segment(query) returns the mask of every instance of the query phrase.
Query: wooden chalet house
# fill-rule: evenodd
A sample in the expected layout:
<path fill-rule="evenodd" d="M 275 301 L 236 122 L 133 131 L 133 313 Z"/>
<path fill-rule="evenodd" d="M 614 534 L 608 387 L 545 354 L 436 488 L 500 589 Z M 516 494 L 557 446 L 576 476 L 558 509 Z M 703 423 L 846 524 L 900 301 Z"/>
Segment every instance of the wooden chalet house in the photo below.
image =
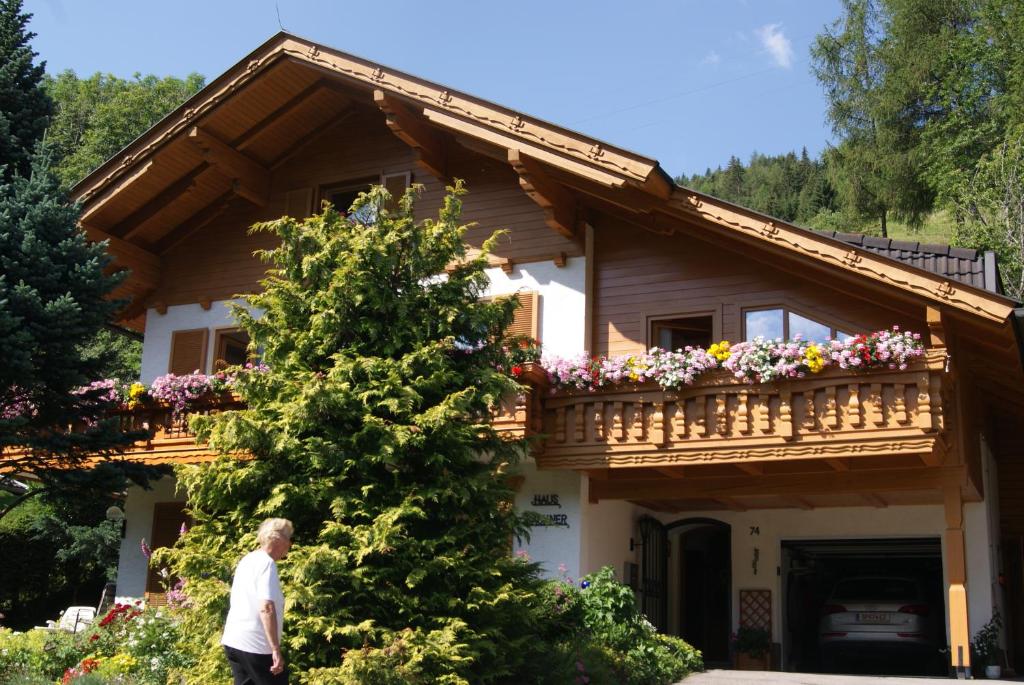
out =
<path fill-rule="evenodd" d="M 969 664 L 968 638 L 998 610 L 1008 619 L 1007 647 L 1013 659 L 1023 659 L 1024 469 L 1018 431 L 1024 411 L 1024 381 L 1017 303 L 1002 295 L 993 256 L 974 251 L 804 230 L 674 184 L 656 161 L 462 93 L 284 33 L 274 36 L 76 186 L 84 230 L 94 240 L 107 240 L 117 266 L 132 270 L 116 296 L 131 298 L 122 322 L 144 332 L 142 381 L 244 359 L 245 338 L 233 326 L 224 302 L 255 288 L 264 268 L 251 254 L 270 238 L 246 233 L 252 223 L 285 215 L 306 216 L 325 199 L 343 207 L 368 184 L 383 183 L 397 193 L 412 181 L 426 186 L 417 210 L 433 216 L 451 178 L 466 180 L 465 220 L 478 222 L 467 238 L 475 246 L 498 227 L 510 230 L 489 271 L 492 295 L 518 293 L 526 306 L 518 323 L 554 355 L 639 353 L 653 346 L 740 341 L 761 331 L 785 336 L 850 334 L 898 326 L 924 335 L 928 354 L 905 370 L 857 372 L 831 368 L 815 376 L 752 386 L 721 375 L 672 392 L 646 385 L 620 385 L 589 392 L 537 389 L 528 403 L 500 420 L 544 435 L 524 469 L 517 505 L 550 516 L 524 548 L 554 576 L 561 564 L 572 578 L 610 564 L 635 591 L 654 624 L 699 646 L 710 663 L 730 661 L 729 635 L 743 624 L 769 629 L 776 669 L 813 668 L 818 613 L 832 583 L 845 573 L 927 577 L 953 666 Z M 182 516 L 181 496 L 170 477 L 151 492 L 130 491 L 117 594 L 136 597 L 157 590 L 138 545 L 140 537 L 157 546 L 173 542 Z M 181 464 L 211 457 L 186 431 L 155 421 L 153 439 L 136 447 L 129 458 Z"/>

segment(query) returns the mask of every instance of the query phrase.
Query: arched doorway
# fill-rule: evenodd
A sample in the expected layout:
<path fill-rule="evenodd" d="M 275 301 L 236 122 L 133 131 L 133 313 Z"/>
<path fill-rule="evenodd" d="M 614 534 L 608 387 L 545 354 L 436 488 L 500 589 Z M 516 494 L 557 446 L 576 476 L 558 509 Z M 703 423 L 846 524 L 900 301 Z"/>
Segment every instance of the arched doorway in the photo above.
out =
<path fill-rule="evenodd" d="M 730 658 L 731 610 L 732 593 L 731 572 L 731 528 L 729 524 L 710 518 L 688 518 L 670 524 L 665 528 L 673 551 L 678 551 L 669 562 L 671 597 L 671 631 L 702 651 L 707 664 L 727 664 Z"/>

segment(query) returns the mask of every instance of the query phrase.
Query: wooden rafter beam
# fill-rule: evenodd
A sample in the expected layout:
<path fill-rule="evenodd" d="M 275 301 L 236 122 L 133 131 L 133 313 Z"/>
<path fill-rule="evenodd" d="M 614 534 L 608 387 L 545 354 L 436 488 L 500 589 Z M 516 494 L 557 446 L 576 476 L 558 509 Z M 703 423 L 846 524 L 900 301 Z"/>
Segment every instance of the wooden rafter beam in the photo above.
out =
<path fill-rule="evenodd" d="M 590 480 L 590 496 L 595 499 L 664 500 L 697 499 L 770 495 L 785 496 L 797 496 L 813 494 L 850 493 L 914 490 L 936 490 L 949 481 L 967 482 L 963 468 L 920 468 L 888 469 L 877 471 L 851 471 L 838 478 L 831 472 L 765 475 L 757 477 L 735 476 L 684 479 Z"/>
<path fill-rule="evenodd" d="M 203 162 L 174 182 L 149 201 L 123 219 L 110 229 L 111 234 L 121 236 L 128 241 L 137 233 L 141 226 L 183 195 L 191 191 L 195 186 L 197 179 L 211 167 L 207 162 Z"/>
<path fill-rule="evenodd" d="M 122 267 L 131 270 L 133 280 L 145 288 L 156 286 L 160 278 L 162 267 L 161 257 L 139 246 L 125 240 L 109 234 L 94 227 L 82 225 L 88 239 L 94 242 L 107 241 L 107 251 L 113 258 L 115 268 Z"/>
<path fill-rule="evenodd" d="M 377 88 L 373 95 L 375 103 L 385 115 L 388 128 L 399 138 L 417 152 L 419 166 L 443 182 L 448 180 L 446 147 L 440 136 L 426 124 L 422 117 L 417 115 L 399 100 Z"/>
<path fill-rule="evenodd" d="M 509 149 L 508 160 L 518 175 L 522 189 L 544 212 L 547 225 L 560 234 L 571 239 L 578 239 L 580 223 L 577 208 L 578 203 L 572 194 L 554 180 L 544 170 L 540 162 L 516 149 Z"/>
<path fill-rule="evenodd" d="M 87 203 L 84 208 L 79 220 L 83 223 L 88 222 L 98 212 L 106 206 L 108 202 L 118 196 L 121 191 L 142 178 L 153 169 L 154 162 L 151 159 L 137 169 L 114 184 L 98 199 Z"/>
<path fill-rule="evenodd" d="M 155 250 L 161 254 L 179 244 L 215 218 L 228 205 L 235 195 L 235 190 L 233 189 L 222 194 L 209 204 L 194 214 L 155 244 Z"/>
<path fill-rule="evenodd" d="M 321 79 L 314 82 L 276 108 L 262 119 L 230 142 L 231 146 L 239 150 L 243 150 L 250 145 L 264 132 L 284 118 L 316 93 L 326 87 L 326 82 Z"/>
<path fill-rule="evenodd" d="M 850 468 L 848 460 L 843 458 L 829 458 L 824 460 L 833 470 L 842 472 L 851 470 Z"/>
<path fill-rule="evenodd" d="M 805 510 L 812 510 L 816 507 L 809 500 L 804 497 L 797 495 L 789 495 L 783 498 L 793 506 Z"/>
<path fill-rule="evenodd" d="M 684 478 L 684 471 L 685 467 L 678 466 L 676 467 L 655 468 L 654 470 L 670 478 Z"/>
<path fill-rule="evenodd" d="M 735 467 L 748 475 L 755 476 L 760 476 L 764 475 L 764 465 L 759 464 L 735 463 Z"/>
<path fill-rule="evenodd" d="M 878 508 L 885 508 L 889 506 L 888 501 L 878 494 L 871 492 L 861 494 L 862 498 L 871 506 Z"/>
<path fill-rule="evenodd" d="M 238 195 L 261 207 L 266 205 L 269 199 L 270 179 L 269 171 L 260 164 L 202 128 L 195 126 L 188 132 L 188 139 L 199 148 L 205 160 L 226 176 L 236 182 L 235 189 Z"/>
<path fill-rule="evenodd" d="M 718 497 L 714 500 L 733 511 L 746 511 L 748 508 L 734 498 L 728 497 Z"/>

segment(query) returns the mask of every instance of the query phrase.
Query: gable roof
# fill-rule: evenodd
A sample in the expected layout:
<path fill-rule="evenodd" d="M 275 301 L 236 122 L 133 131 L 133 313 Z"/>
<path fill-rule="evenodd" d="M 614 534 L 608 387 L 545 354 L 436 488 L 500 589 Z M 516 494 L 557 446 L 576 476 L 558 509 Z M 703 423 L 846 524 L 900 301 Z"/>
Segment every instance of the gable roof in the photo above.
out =
<path fill-rule="evenodd" d="M 1014 302 L 963 276 L 961 266 L 947 261 L 944 269 L 902 253 L 915 251 L 878 246 L 803 229 L 674 184 L 657 161 L 507 108 L 283 32 L 271 38 L 75 186 L 71 194 L 83 204 L 83 226 L 93 239 L 109 239 L 114 258 L 133 269 L 128 287 L 142 276 L 159 270 L 162 241 L 143 240 L 129 224 L 165 214 L 182 213 L 184 189 L 189 189 L 199 210 L 190 215 L 166 217 L 166 224 L 198 226 L 235 194 L 258 202 L 259 186 L 269 178 L 266 167 L 276 164 L 274 154 L 239 151 L 288 104 L 325 80 L 343 85 L 367 105 L 382 110 L 391 128 L 427 161 L 437 134 L 501 155 L 518 173 L 524 190 L 545 209 L 551 226 L 572 236 L 580 203 L 593 201 L 625 214 L 638 225 L 660 232 L 675 232 L 682 224 L 714 228 L 737 240 L 871 280 L 934 303 L 1002 325 L 1011 314 Z M 262 77 L 290 69 L 287 74 L 303 76 L 308 84 L 282 88 L 287 79 L 278 78 L 260 113 L 229 103 L 255 100 L 251 94 Z M 209 164 L 182 139 L 225 157 L 234 181 L 222 176 L 220 186 L 203 178 Z M 127 198 L 118 210 L 104 213 L 104 204 L 121 193 Z M 143 284 L 130 294 L 141 300 L 146 290 Z M 321 127 L 313 120 L 288 127 Z M 188 148 L 188 154 L 174 154 L 174 146 Z M 329 118 L 331 109 L 322 107 L 321 115 Z M 946 259 L 967 259 L 947 252 Z M 281 143 L 293 149 L 298 141 Z"/>

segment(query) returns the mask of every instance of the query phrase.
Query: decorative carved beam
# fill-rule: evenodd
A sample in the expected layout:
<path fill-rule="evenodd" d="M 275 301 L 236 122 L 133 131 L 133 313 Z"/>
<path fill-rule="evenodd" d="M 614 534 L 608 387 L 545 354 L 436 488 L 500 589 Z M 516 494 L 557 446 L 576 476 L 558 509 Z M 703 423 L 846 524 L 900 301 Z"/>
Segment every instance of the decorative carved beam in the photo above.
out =
<path fill-rule="evenodd" d="M 560 234 L 571 239 L 578 239 L 578 223 L 577 202 L 571 193 L 552 179 L 543 169 L 540 163 L 516 149 L 510 149 L 508 153 L 508 161 L 519 176 L 520 185 L 529 197 L 544 210 L 547 225 Z"/>
<path fill-rule="evenodd" d="M 267 205 L 270 185 L 270 175 L 268 170 L 260 164 L 237 150 L 204 129 L 197 126 L 188 131 L 188 139 L 198 147 L 207 161 L 231 179 L 237 182 L 235 188 L 238 195 L 261 207 Z"/>
<path fill-rule="evenodd" d="M 417 152 L 418 164 L 432 175 L 443 181 L 448 180 L 445 146 L 440 136 L 402 103 L 382 90 L 376 89 L 373 94 L 375 103 L 386 116 L 386 124 L 394 134 Z"/>
<path fill-rule="evenodd" d="M 102 197 L 94 201 L 87 202 L 83 212 L 79 219 L 83 224 L 91 218 L 99 211 L 111 200 L 115 198 L 124 189 L 147 174 L 153 168 L 154 162 L 151 159 L 129 175 L 121 179 L 108 189 Z"/>
<path fill-rule="evenodd" d="M 142 288 L 155 287 L 159 281 L 162 267 L 162 263 L 159 256 L 123 239 L 108 234 L 94 227 L 83 225 L 83 229 L 90 240 L 95 242 L 108 241 L 107 251 L 113 257 L 115 266 L 129 268 L 132 273 L 132 279 L 139 283 Z"/>
<path fill-rule="evenodd" d="M 207 162 L 203 162 L 191 171 L 184 175 L 142 206 L 123 219 L 110 229 L 111 234 L 123 236 L 127 241 L 137 234 L 141 226 L 182 195 L 191 191 L 194 188 L 197 178 L 211 167 Z"/>
<path fill-rule="evenodd" d="M 182 223 L 170 233 L 163 237 L 155 246 L 156 253 L 163 253 L 180 243 L 211 221 L 228 205 L 237 191 L 233 189 L 222 194 L 208 205 L 194 214 Z"/>
<path fill-rule="evenodd" d="M 926 306 L 926 318 L 930 336 L 929 347 L 947 347 L 947 334 L 945 330 L 944 319 L 940 308 L 932 306 Z"/>

